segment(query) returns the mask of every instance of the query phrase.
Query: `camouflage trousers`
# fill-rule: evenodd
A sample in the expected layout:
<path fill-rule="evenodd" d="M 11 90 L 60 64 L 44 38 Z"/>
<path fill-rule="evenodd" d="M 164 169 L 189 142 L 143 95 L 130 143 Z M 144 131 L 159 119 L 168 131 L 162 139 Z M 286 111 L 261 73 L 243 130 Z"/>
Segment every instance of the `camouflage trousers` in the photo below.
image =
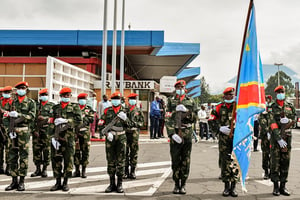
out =
<path fill-rule="evenodd" d="M 115 174 L 118 176 L 123 176 L 124 174 L 125 163 L 126 147 L 126 134 L 124 134 L 122 135 L 114 136 L 114 137 L 111 143 L 109 140 L 108 142 L 107 137 L 105 141 L 106 149 L 107 169 L 109 176 L 114 176 Z"/>
<path fill-rule="evenodd" d="M 127 130 L 126 135 L 127 140 L 126 151 L 126 156 L 125 167 L 127 167 L 131 166 L 132 167 L 136 167 L 137 163 L 138 154 L 139 146 L 138 142 L 139 138 L 139 130 L 135 130 L 128 132 Z"/>
<path fill-rule="evenodd" d="M 270 140 L 268 140 L 267 135 L 267 133 L 261 132 L 261 141 L 262 157 L 262 168 L 265 170 L 269 170 L 270 168 Z"/>
<path fill-rule="evenodd" d="M 182 143 L 179 144 L 176 142 L 171 138 L 170 141 L 170 152 L 172 164 L 172 168 L 173 174 L 172 179 L 176 182 L 180 180 L 184 182 L 188 179 L 190 168 L 190 159 L 192 147 L 192 138 L 193 130 L 191 126 L 190 128 L 182 129 Z M 175 130 L 177 134 L 177 129 L 175 129 Z"/>
<path fill-rule="evenodd" d="M 54 178 L 59 178 L 63 177 L 68 178 L 72 177 L 72 173 L 74 160 L 75 146 L 74 137 L 68 137 L 65 141 L 59 140 L 59 141 L 61 145 L 58 150 L 53 149 L 55 148 L 51 144 L 51 158 L 53 173 Z"/>
<path fill-rule="evenodd" d="M 5 162 L 7 166 L 8 164 L 8 157 L 9 143 L 9 139 L 6 140 L 8 141 L 4 142 L 6 143 L 0 142 L 0 168 L 3 167 L 3 166 Z"/>
<path fill-rule="evenodd" d="M 288 144 L 287 148 L 287 152 L 282 152 L 280 147 L 276 140 L 273 138 L 271 138 L 271 149 L 270 153 L 271 157 L 270 168 L 270 173 L 271 181 L 274 182 L 279 182 L 277 181 L 283 182 L 287 182 L 288 180 L 288 175 L 290 162 L 291 152 L 291 137 L 288 137 L 286 140 L 287 144 Z"/>
<path fill-rule="evenodd" d="M 9 146 L 8 159 L 8 163 L 10 167 L 10 172 L 12 177 L 22 176 L 26 176 L 27 175 L 28 165 L 29 145 L 30 135 L 28 130 L 26 131 L 17 131 L 17 138 L 14 139 L 16 140 L 15 144 L 17 144 L 17 148 L 13 148 L 12 143 L 12 139 L 10 138 Z"/>
<path fill-rule="evenodd" d="M 50 137 L 47 133 L 49 132 L 46 130 L 42 130 L 44 131 L 40 131 L 39 136 L 32 134 L 32 142 L 33 156 L 33 160 L 34 164 L 38 166 L 42 164 L 42 165 L 47 166 L 50 164 Z"/>
<path fill-rule="evenodd" d="M 219 157 L 221 165 L 221 171 L 222 181 L 225 182 L 237 182 L 239 179 L 239 171 L 237 166 L 234 162 L 232 158 L 233 142 L 233 138 L 228 138 L 230 137 L 226 135 L 221 133 L 219 135 Z"/>
<path fill-rule="evenodd" d="M 89 163 L 89 159 L 90 145 L 90 135 L 89 131 L 87 131 L 83 133 L 81 137 L 80 135 L 77 139 L 75 147 L 74 164 L 76 166 L 82 165 L 82 167 L 86 167 Z"/>

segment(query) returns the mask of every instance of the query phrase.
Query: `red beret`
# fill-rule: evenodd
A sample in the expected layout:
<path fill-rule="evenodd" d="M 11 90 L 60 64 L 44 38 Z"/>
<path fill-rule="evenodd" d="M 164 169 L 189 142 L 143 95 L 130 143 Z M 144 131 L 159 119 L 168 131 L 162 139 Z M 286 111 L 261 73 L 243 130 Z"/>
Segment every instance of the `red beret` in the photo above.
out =
<path fill-rule="evenodd" d="M 111 96 L 111 98 L 117 97 L 121 97 L 122 96 L 120 92 L 114 92 Z"/>
<path fill-rule="evenodd" d="M 183 80 L 178 80 L 175 84 L 174 86 L 175 88 L 177 84 L 181 84 L 182 86 L 186 86 L 186 82 Z"/>
<path fill-rule="evenodd" d="M 66 87 L 61 89 L 59 94 L 70 93 L 72 92 L 70 88 Z"/>
<path fill-rule="evenodd" d="M 46 88 L 42 89 L 39 91 L 39 95 L 40 94 L 48 93 L 48 89 Z"/>
<path fill-rule="evenodd" d="M 15 89 L 16 88 L 20 86 L 23 85 L 27 87 L 29 87 L 29 86 L 28 82 L 23 81 L 18 83 L 15 85 Z"/>
<path fill-rule="evenodd" d="M 78 99 L 87 98 L 88 94 L 86 93 L 81 93 L 78 95 Z"/>
<path fill-rule="evenodd" d="M 279 90 L 283 90 L 284 91 L 285 90 L 283 86 L 281 85 L 277 86 L 274 90 L 274 92 L 277 92 Z"/>
<path fill-rule="evenodd" d="M 2 92 L 4 88 L 0 88 L 0 92 Z"/>
<path fill-rule="evenodd" d="M 2 91 L 12 91 L 13 87 L 12 89 L 12 86 L 4 86 L 6 87 L 2 88 Z"/>
<path fill-rule="evenodd" d="M 138 94 L 134 93 L 132 93 L 128 95 L 128 98 L 134 98 L 138 96 Z"/>
<path fill-rule="evenodd" d="M 272 96 L 271 95 L 267 95 L 266 98 L 272 100 Z"/>
<path fill-rule="evenodd" d="M 225 94 L 229 92 L 234 92 L 236 90 L 232 87 L 227 87 L 223 92 L 223 94 Z"/>

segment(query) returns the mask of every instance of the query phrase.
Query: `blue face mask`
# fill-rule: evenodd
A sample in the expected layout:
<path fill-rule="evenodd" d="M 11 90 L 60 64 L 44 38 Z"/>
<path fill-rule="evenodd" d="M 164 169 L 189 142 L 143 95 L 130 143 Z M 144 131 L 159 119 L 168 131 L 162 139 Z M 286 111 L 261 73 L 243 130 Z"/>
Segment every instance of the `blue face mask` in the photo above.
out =
<path fill-rule="evenodd" d="M 276 97 L 277 97 L 278 100 L 284 100 L 285 98 L 285 93 L 278 93 Z"/>
<path fill-rule="evenodd" d="M 19 96 L 24 96 L 26 94 L 26 90 L 20 89 L 19 90 L 18 88 L 17 93 Z"/>
<path fill-rule="evenodd" d="M 112 99 L 111 101 L 112 105 L 116 107 L 117 106 L 119 106 L 121 102 L 120 99 Z"/>
<path fill-rule="evenodd" d="M 66 103 L 70 101 L 70 98 L 68 98 L 62 97 L 61 100 L 62 102 Z"/>
<path fill-rule="evenodd" d="M 2 94 L 3 98 L 10 98 L 11 96 L 11 94 L 8 94 L 4 93 Z"/>
<path fill-rule="evenodd" d="M 179 95 L 180 95 L 180 96 L 185 94 L 185 90 L 183 89 L 178 89 L 177 91 L 176 89 L 176 94 Z"/>
<path fill-rule="evenodd" d="M 40 100 L 44 102 L 47 101 L 48 101 L 48 96 L 42 96 L 41 95 Z"/>
<path fill-rule="evenodd" d="M 79 99 L 78 101 L 79 105 L 86 105 L 86 99 Z"/>
<path fill-rule="evenodd" d="M 129 99 L 129 104 L 132 105 L 136 105 L 136 100 L 134 99 Z"/>
<path fill-rule="evenodd" d="M 233 103 L 234 102 L 234 98 L 230 100 L 226 100 L 225 98 L 224 102 L 227 103 Z"/>

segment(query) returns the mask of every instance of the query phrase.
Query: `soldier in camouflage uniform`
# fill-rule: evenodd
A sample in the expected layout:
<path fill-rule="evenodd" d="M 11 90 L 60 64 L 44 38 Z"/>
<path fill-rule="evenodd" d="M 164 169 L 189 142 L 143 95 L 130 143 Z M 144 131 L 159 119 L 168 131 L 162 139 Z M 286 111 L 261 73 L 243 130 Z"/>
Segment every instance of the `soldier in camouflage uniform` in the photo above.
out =
<path fill-rule="evenodd" d="M 7 125 L 9 124 L 4 125 L 3 120 L 4 114 L 8 115 L 7 114 L 7 110 L 8 112 L 12 103 L 11 92 L 12 92 L 12 88 L 11 86 L 7 86 L 3 88 L 2 89 L 2 96 L 0 101 L 1 111 L 2 111 L 0 115 L 1 120 L 0 124 L 2 133 L 2 138 L 3 136 L 5 140 L 0 142 L 0 174 L 4 174 L 9 175 L 9 170 L 8 157 L 9 141 L 6 129 L 4 128 L 9 126 Z M 4 156 L 6 165 L 5 172 L 3 166 L 4 162 Z"/>
<path fill-rule="evenodd" d="M 137 163 L 138 153 L 139 147 L 138 143 L 140 130 L 140 127 L 142 127 L 144 122 L 144 117 L 142 111 L 141 111 L 136 107 L 137 99 L 138 94 L 134 93 L 131 93 L 128 97 L 128 117 L 130 121 L 130 128 L 126 129 L 127 144 L 126 147 L 126 156 L 125 171 L 124 178 L 136 179 L 135 171 Z M 129 165 L 130 167 L 130 174 L 129 171 Z"/>
<path fill-rule="evenodd" d="M 224 102 L 218 104 L 214 110 L 212 111 L 213 123 L 215 123 L 214 127 L 216 132 L 219 136 L 219 157 L 221 165 L 221 172 L 222 180 L 224 183 L 224 187 L 223 196 L 227 196 L 231 195 L 233 197 L 237 197 L 238 195 L 236 191 L 236 183 L 239 179 L 239 174 L 237 166 L 233 162 L 232 155 L 231 155 L 233 148 L 233 137 L 230 137 L 231 127 L 231 122 L 232 118 L 232 114 L 234 102 L 234 88 L 228 87 L 223 91 L 224 97 Z"/>
<path fill-rule="evenodd" d="M 13 117 L 14 119 L 14 127 L 7 127 L 7 129 L 14 128 L 17 135 L 9 133 L 8 132 L 10 140 L 8 160 L 10 168 L 10 174 L 12 177 L 12 182 L 9 186 L 4 189 L 7 191 L 15 189 L 19 191 L 25 191 L 24 179 L 27 174 L 28 164 L 29 145 L 30 135 L 29 124 L 33 122 L 35 118 L 36 112 L 36 106 L 34 101 L 26 96 L 28 86 L 29 86 L 27 82 L 19 82 L 15 87 L 17 90 L 17 97 L 13 101 L 10 107 L 9 117 L 4 118 L 6 125 L 9 125 Z M 18 176 L 20 176 L 20 179 L 18 183 Z"/>
<path fill-rule="evenodd" d="M 196 105 L 193 99 L 189 97 L 185 93 L 185 86 L 186 84 L 184 80 L 180 80 L 175 83 L 176 94 L 168 98 L 166 110 L 166 123 L 167 133 L 170 138 L 170 151 L 172 163 L 173 179 L 175 183 L 175 186 L 173 190 L 173 194 L 186 194 L 186 190 L 185 187 L 187 179 L 189 175 L 190 165 L 190 159 L 192 147 L 192 143 L 193 131 L 192 125 L 196 120 L 197 114 L 197 110 Z"/>
<path fill-rule="evenodd" d="M 76 137 L 76 146 L 74 158 L 75 171 L 73 175 L 75 177 L 80 177 L 80 164 L 82 167 L 82 172 L 81 176 L 82 178 L 86 178 L 86 168 L 89 162 L 90 142 L 90 133 L 89 128 L 91 123 L 93 123 L 94 119 L 94 111 L 91 107 L 86 104 L 87 102 L 87 98 L 88 94 L 86 93 L 80 93 L 78 96 L 78 102 L 80 109 L 82 112 L 83 123 L 81 127 L 78 128 Z"/>
<path fill-rule="evenodd" d="M 292 135 L 291 128 L 296 119 L 296 115 L 294 106 L 292 104 L 285 101 L 285 90 L 283 86 L 277 86 L 274 91 L 276 94 L 276 101 L 272 104 L 270 114 L 270 126 L 272 130 L 271 139 L 271 180 L 274 184 L 273 195 L 278 196 L 281 194 L 287 196 L 291 195 L 288 190 L 285 186 L 287 181 L 288 174 L 290 161 L 291 151 Z M 280 187 L 278 186 L 280 181 Z"/>
<path fill-rule="evenodd" d="M 106 188 L 105 192 L 108 193 L 115 191 L 119 193 L 123 193 L 122 181 L 123 181 L 125 163 L 126 145 L 126 137 L 125 130 L 128 125 L 129 121 L 127 117 L 126 110 L 121 105 L 121 94 L 118 92 L 116 92 L 111 95 L 111 99 L 112 107 L 107 108 L 98 123 L 100 132 L 114 119 L 118 119 L 117 121 L 106 134 L 106 138 L 105 142 L 106 148 L 107 170 L 110 177 L 110 185 Z M 117 186 L 115 183 L 115 175 L 117 175 Z"/>
<path fill-rule="evenodd" d="M 36 167 L 36 171 L 31 174 L 31 177 L 41 176 L 42 177 L 47 177 L 47 167 L 50 163 L 50 137 L 49 133 L 50 127 L 49 125 L 50 113 L 54 104 L 54 103 L 48 101 L 48 89 L 46 88 L 39 91 L 40 101 L 40 102 L 37 107 L 36 118 L 34 125 L 34 129 L 32 137 L 33 159 L 33 161 Z M 41 169 L 41 165 L 43 165 L 42 171 Z"/>
<path fill-rule="evenodd" d="M 264 171 L 264 179 L 266 180 L 270 178 L 270 140 L 271 136 L 270 131 L 270 118 L 269 113 L 271 109 L 270 108 L 271 104 L 272 105 L 271 99 L 272 101 L 272 97 L 269 95 L 267 95 L 266 98 L 266 111 L 265 111 L 259 115 L 260 135 L 261 140 L 262 158 L 262 167 Z"/>
<path fill-rule="evenodd" d="M 51 148 L 51 157 L 53 172 L 53 174 L 56 179 L 56 184 L 49 191 L 54 191 L 62 189 L 64 191 L 69 191 L 68 180 L 72 175 L 74 154 L 75 154 L 75 129 L 82 124 L 82 114 L 80 109 L 77 103 L 70 103 L 71 89 L 66 87 L 61 89 L 60 92 L 61 102 L 53 106 L 51 114 L 52 116 L 52 121 L 54 121 L 55 128 L 54 129 L 54 136 L 51 140 L 52 143 Z M 62 176 L 64 178 L 62 186 L 61 184 L 61 180 Z"/>

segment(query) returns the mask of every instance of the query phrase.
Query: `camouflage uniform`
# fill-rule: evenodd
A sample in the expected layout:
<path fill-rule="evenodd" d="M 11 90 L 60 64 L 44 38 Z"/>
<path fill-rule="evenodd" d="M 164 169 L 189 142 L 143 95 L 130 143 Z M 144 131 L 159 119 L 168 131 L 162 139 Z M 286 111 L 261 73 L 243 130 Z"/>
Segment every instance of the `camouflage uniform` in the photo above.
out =
<path fill-rule="evenodd" d="M 41 174 L 40 167 L 40 165 L 43 165 L 43 174 L 46 173 L 46 169 L 47 167 L 50 163 L 50 132 L 49 119 L 51 115 L 50 111 L 51 111 L 54 104 L 55 103 L 49 102 L 48 101 L 44 103 L 38 103 L 36 115 L 37 115 L 34 125 L 32 137 L 33 159 L 34 164 L 37 166 L 37 171 L 31 175 L 32 177 L 37 176 Z M 46 175 L 43 176 L 46 177 Z"/>
<path fill-rule="evenodd" d="M 76 171 L 79 172 L 79 177 L 80 175 L 79 166 L 82 165 L 82 170 L 85 177 L 85 169 L 89 162 L 90 141 L 90 136 L 89 127 L 92 122 L 93 124 L 94 118 L 94 113 L 95 113 L 91 107 L 87 105 L 82 108 L 80 108 L 82 112 L 83 123 L 83 127 L 78 130 L 76 142 L 76 148 L 74 158 L 74 164 L 76 168 Z"/>
<path fill-rule="evenodd" d="M 59 142 L 61 145 L 58 150 L 53 149 L 55 148 L 51 144 L 51 157 L 53 172 L 53 176 L 58 179 L 62 177 L 67 178 L 71 177 L 73 168 L 73 162 L 75 151 L 75 129 L 78 125 L 82 124 L 82 116 L 81 111 L 77 103 L 69 103 L 62 109 L 62 104 L 58 104 L 53 106 L 51 114 L 52 114 L 53 120 L 60 117 L 68 120 L 68 123 L 71 127 L 67 130 L 59 133 Z M 54 131 L 52 131 L 52 135 L 55 135 Z"/>
<path fill-rule="evenodd" d="M 142 111 L 141 111 L 134 106 L 129 106 L 128 111 L 128 117 L 130 121 L 130 128 L 126 129 L 126 136 L 127 140 L 126 151 L 125 174 L 127 177 L 135 179 L 135 170 L 137 163 L 138 153 L 139 147 L 138 143 L 140 130 L 140 127 L 142 127 L 144 122 L 144 117 Z M 130 167 L 130 176 L 129 173 L 129 165 Z"/>
<path fill-rule="evenodd" d="M 296 116 L 295 109 L 291 103 L 285 102 L 284 103 L 282 108 L 276 101 L 271 105 L 272 111 L 270 111 L 270 124 L 272 130 L 271 139 L 271 182 L 279 182 L 284 183 L 288 181 L 287 179 L 288 175 L 290 160 L 291 152 L 291 148 L 292 134 L 291 129 L 286 130 L 282 136 L 281 133 L 281 127 L 280 118 L 283 111 L 286 117 L 291 120 L 295 120 Z M 287 148 L 286 151 L 282 151 L 282 150 L 277 142 L 281 139 L 285 140 L 287 144 Z"/>
<path fill-rule="evenodd" d="M 8 160 L 10 167 L 10 173 L 13 178 L 18 176 L 25 177 L 27 174 L 28 165 L 29 143 L 30 137 L 29 128 L 29 124 L 33 122 L 35 118 L 36 112 L 36 106 L 34 101 L 26 96 L 20 103 L 19 99 L 15 99 L 9 109 L 9 111 L 14 104 L 15 108 L 15 111 L 18 112 L 18 118 L 24 118 L 24 120 L 17 124 L 15 124 L 15 128 L 17 133 L 16 141 L 18 148 L 13 148 L 11 138 L 10 140 Z M 4 124 L 9 128 L 10 117 L 4 117 Z"/>
<path fill-rule="evenodd" d="M 233 137 L 231 138 L 227 135 L 224 134 L 219 131 L 220 126 L 229 126 L 230 128 L 231 123 L 233 104 L 226 104 L 225 102 L 221 102 L 223 103 L 218 104 L 214 110 L 212 112 L 212 116 L 214 117 L 214 121 L 212 121 L 216 124 L 212 127 L 214 127 L 216 132 L 219 136 L 219 157 L 221 165 L 221 171 L 222 181 L 225 182 L 237 182 L 239 179 L 239 174 L 237 166 L 233 162 L 232 155 L 231 155 L 233 148 Z M 228 108 L 227 105 L 231 105 Z"/>
<path fill-rule="evenodd" d="M 184 188 L 187 179 L 189 175 L 190 167 L 190 159 L 192 147 L 192 143 L 193 131 L 192 124 L 195 123 L 197 115 L 197 110 L 196 105 L 193 99 L 184 95 L 180 100 L 180 104 L 183 104 L 188 110 L 185 117 L 184 115 L 181 120 L 182 126 L 181 125 L 182 137 L 182 143 L 178 143 L 171 139 L 170 140 L 170 151 L 172 163 L 173 179 L 175 182 L 175 187 Z M 166 127 L 168 136 L 171 138 L 173 134 L 178 134 L 178 128 L 174 126 L 176 126 L 176 107 L 178 104 L 180 96 L 176 95 L 175 96 L 169 97 L 167 102 L 166 113 Z"/>

